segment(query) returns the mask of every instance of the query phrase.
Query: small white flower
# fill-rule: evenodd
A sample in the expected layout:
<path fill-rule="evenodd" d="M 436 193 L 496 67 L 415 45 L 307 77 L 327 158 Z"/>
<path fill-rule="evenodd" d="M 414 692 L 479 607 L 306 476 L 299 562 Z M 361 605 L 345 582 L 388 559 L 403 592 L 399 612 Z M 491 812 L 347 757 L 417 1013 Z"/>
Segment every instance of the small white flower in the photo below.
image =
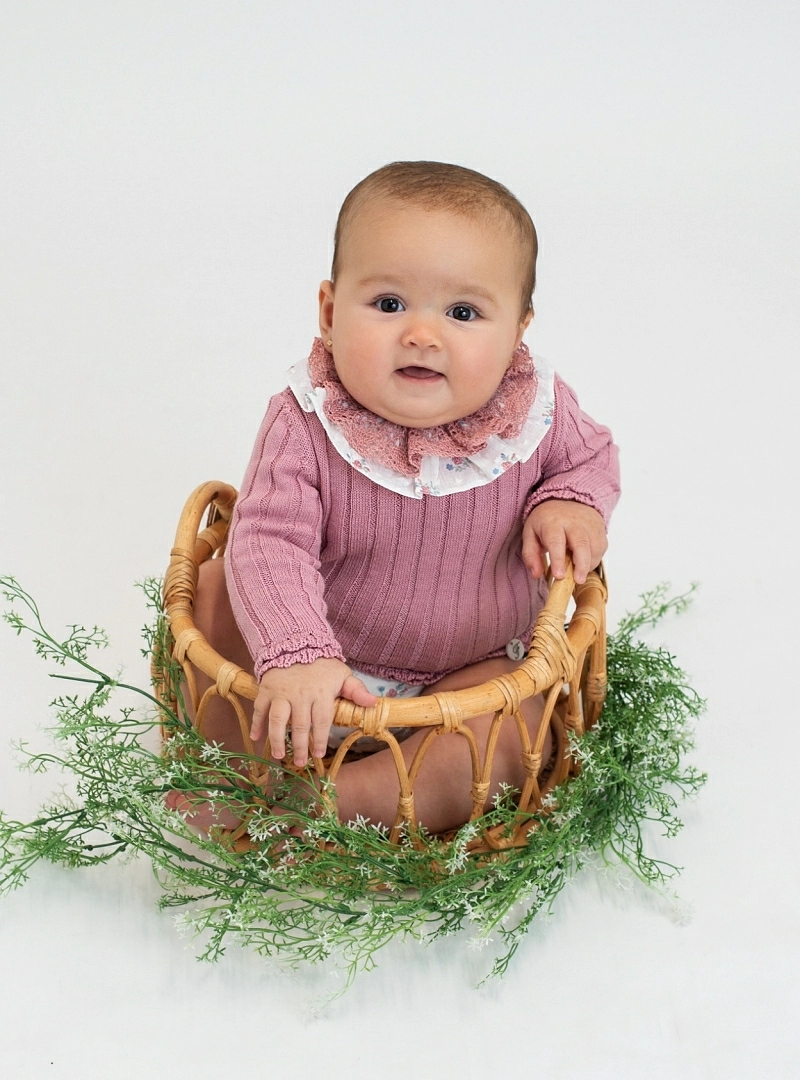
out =
<path fill-rule="evenodd" d="M 492 937 L 484 936 L 482 937 L 476 937 L 470 938 L 467 942 L 467 947 L 473 951 L 481 951 L 493 941 Z"/>
<path fill-rule="evenodd" d="M 178 933 L 182 937 L 184 937 L 193 930 L 192 922 L 189 916 L 185 913 L 178 913 L 173 916 L 173 922 Z"/>
<path fill-rule="evenodd" d="M 199 754 L 203 760 L 219 764 L 222 758 L 222 745 L 216 742 L 209 742 L 204 744 Z"/>

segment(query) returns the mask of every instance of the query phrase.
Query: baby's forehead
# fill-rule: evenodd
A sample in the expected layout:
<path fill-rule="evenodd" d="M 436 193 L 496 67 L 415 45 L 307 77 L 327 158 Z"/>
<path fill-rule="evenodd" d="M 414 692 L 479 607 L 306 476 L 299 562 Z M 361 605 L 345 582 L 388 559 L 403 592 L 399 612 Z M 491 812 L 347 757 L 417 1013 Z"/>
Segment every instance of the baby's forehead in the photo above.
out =
<path fill-rule="evenodd" d="M 346 228 L 351 228 L 354 224 L 385 217 L 397 220 L 405 216 L 426 215 L 448 217 L 480 225 L 485 231 L 516 235 L 515 221 L 505 208 L 487 200 L 474 200 L 454 205 L 449 202 L 409 197 L 401 197 L 379 193 L 371 193 L 354 203 L 345 223 Z"/>
<path fill-rule="evenodd" d="M 386 250 L 384 242 L 388 242 L 393 253 L 398 243 L 413 263 L 415 251 L 404 244 L 403 220 L 408 219 L 410 237 L 419 234 L 420 223 L 426 239 L 417 255 L 421 264 L 429 255 L 432 245 L 440 238 L 440 246 L 449 251 L 454 239 L 451 229 L 440 230 L 440 224 L 451 225 L 458 231 L 475 229 L 481 239 L 477 244 L 482 250 L 484 241 L 517 272 L 524 254 L 520 235 L 512 219 L 501 207 L 493 206 L 480 210 L 476 207 L 455 208 L 382 195 L 369 197 L 353 209 L 340 233 L 339 264 L 356 253 L 372 252 Z M 427 216 L 431 219 L 428 231 Z"/>
<path fill-rule="evenodd" d="M 457 276 L 460 281 L 484 286 L 491 294 L 495 294 L 500 280 L 514 288 L 519 287 L 523 309 L 528 310 L 535 281 L 535 253 L 514 218 L 503 206 L 471 200 L 455 206 L 432 199 L 400 198 L 382 193 L 371 193 L 354 201 L 339 218 L 331 277 L 335 283 L 342 273 L 355 274 L 361 286 L 372 284 L 376 276 L 388 282 L 386 275 L 393 264 L 406 281 L 409 273 L 431 282 L 431 274 L 438 264 L 460 267 Z M 403 228 L 404 218 L 408 218 L 408 233 Z M 443 278 L 436 276 L 437 286 Z"/>

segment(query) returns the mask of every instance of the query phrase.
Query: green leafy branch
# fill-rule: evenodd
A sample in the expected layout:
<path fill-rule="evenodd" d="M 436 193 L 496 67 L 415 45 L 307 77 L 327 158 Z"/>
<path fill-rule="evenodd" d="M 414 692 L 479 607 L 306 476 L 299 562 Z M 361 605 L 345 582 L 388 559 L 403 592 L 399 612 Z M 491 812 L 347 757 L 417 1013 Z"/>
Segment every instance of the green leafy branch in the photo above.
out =
<path fill-rule="evenodd" d="M 685 760 L 693 745 L 691 725 L 705 706 L 670 653 L 636 639 L 637 631 L 687 607 L 692 592 L 671 599 L 665 585 L 651 591 L 608 639 L 608 696 L 600 722 L 572 745 L 582 765 L 580 774 L 552 793 L 524 847 L 510 849 L 492 862 L 470 851 L 469 842 L 487 825 L 513 826 L 519 817 L 512 790 L 504 791 L 484 819 L 466 824 L 449 841 L 422 833 L 420 845 L 405 833 L 397 847 L 385 829 L 362 818 L 344 824 L 324 808 L 311 777 L 287 776 L 275 765 L 271 800 L 237 768 L 241 757 L 206 741 L 157 695 L 114 679 L 90 662 L 91 651 L 107 645 L 103 630 L 75 625 L 61 641 L 44 628 L 37 605 L 13 578 L 2 578 L 0 587 L 12 607 L 5 618 L 16 632 L 30 635 L 39 656 L 71 671 L 57 673 L 87 690 L 55 699 L 54 750 L 34 754 L 23 747 L 27 767 L 39 772 L 58 767 L 70 776 L 74 791 L 49 801 L 32 822 L 18 822 L 0 813 L 0 893 L 20 886 L 40 859 L 72 866 L 97 865 L 121 855 L 147 855 L 161 887 L 161 908 L 176 909 L 179 929 L 201 935 L 201 958 L 216 960 L 233 940 L 291 965 L 334 958 L 347 970 L 347 985 L 358 972 L 373 967 L 379 950 L 395 937 L 431 940 L 469 928 L 474 949 L 496 941 L 501 951 L 489 974 L 502 975 L 535 917 L 552 906 L 564 885 L 594 856 L 626 866 L 645 883 L 661 888 L 677 868 L 646 853 L 646 833 L 654 824 L 668 837 L 680 830 L 679 800 L 697 791 L 706 777 Z M 258 807 L 248 825 L 251 849 L 237 852 L 213 836 L 196 836 L 182 816 L 164 805 L 170 791 L 239 815 L 244 808 Z M 157 581 L 142 586 L 156 617 L 145 629 L 145 648 L 163 682 L 179 692 L 180 670 L 172 659 Z M 147 710 L 109 709 L 114 693 L 124 688 L 144 700 Z M 160 754 L 148 750 L 141 739 L 159 725 L 169 732 Z"/>

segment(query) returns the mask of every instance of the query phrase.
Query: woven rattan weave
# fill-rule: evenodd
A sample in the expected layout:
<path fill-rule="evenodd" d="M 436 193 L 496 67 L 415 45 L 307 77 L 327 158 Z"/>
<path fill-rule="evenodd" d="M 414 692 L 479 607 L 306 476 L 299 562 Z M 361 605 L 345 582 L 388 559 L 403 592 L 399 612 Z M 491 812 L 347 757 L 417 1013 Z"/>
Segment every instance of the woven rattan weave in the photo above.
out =
<path fill-rule="evenodd" d="M 605 582 L 601 569 L 590 573 L 585 584 L 575 585 L 569 566 L 564 580 L 552 581 L 548 599 L 538 618 L 527 657 L 514 672 L 472 688 L 405 699 L 382 698 L 376 706 L 367 708 L 339 699 L 334 724 L 360 729 L 348 735 L 333 755 L 312 761 L 315 774 L 333 782 L 322 786 L 322 798 L 335 802 L 335 778 L 357 738 L 366 734 L 386 744 L 397 769 L 400 791 L 391 837 L 397 841 L 405 823 L 414 831 L 414 784 L 431 741 L 443 733 L 456 733 L 468 741 L 472 767 L 471 787 L 472 821 L 484 813 L 495 748 L 502 724 L 515 724 L 526 778 L 518 799 L 519 823 L 510 833 L 506 826 L 483 829 L 470 845 L 471 850 L 491 852 L 525 843 L 545 795 L 578 769 L 570 753 L 569 730 L 578 735 L 598 721 L 606 689 Z M 267 773 L 267 761 L 256 757 L 242 700 L 255 700 L 259 686 L 252 675 L 213 650 L 195 624 L 193 615 L 199 565 L 209 558 L 223 558 L 230 516 L 237 496 L 236 490 L 225 483 L 209 482 L 198 487 L 188 499 L 180 519 L 164 585 L 164 605 L 174 645 L 172 653 L 184 672 L 184 693 L 190 698 L 195 725 L 202 735 L 207 704 L 215 695 L 227 700 L 237 716 L 254 781 Z M 542 693 L 545 703 L 543 719 L 533 744 L 519 710 L 521 700 Z M 391 727 L 424 728 L 428 730 L 408 768 Z M 489 713 L 494 715 L 482 759 L 475 735 L 464 721 Z M 548 727 L 552 734 L 553 754 L 542 770 L 542 753 Z M 195 668 L 213 680 L 205 694 L 198 695 Z M 247 846 L 247 818 L 228 841 Z M 572 599 L 575 605 L 567 622 Z"/>

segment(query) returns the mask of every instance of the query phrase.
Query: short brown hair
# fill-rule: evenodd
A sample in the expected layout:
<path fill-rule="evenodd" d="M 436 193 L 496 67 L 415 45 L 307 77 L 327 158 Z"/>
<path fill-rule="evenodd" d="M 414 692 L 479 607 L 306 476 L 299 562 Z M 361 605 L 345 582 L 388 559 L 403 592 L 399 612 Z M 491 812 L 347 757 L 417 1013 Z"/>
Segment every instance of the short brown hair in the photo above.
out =
<path fill-rule="evenodd" d="M 427 209 L 445 210 L 471 217 L 489 212 L 500 213 L 505 217 L 519 241 L 523 260 L 523 275 L 521 297 L 522 318 L 532 310 L 532 296 L 535 286 L 538 243 L 535 227 L 528 212 L 515 196 L 502 184 L 474 170 L 451 164 L 432 161 L 405 161 L 385 165 L 361 180 L 347 195 L 340 210 L 336 226 L 331 280 L 334 284 L 339 267 L 342 238 L 352 220 L 364 204 L 375 198 L 390 198 L 418 205 Z"/>

